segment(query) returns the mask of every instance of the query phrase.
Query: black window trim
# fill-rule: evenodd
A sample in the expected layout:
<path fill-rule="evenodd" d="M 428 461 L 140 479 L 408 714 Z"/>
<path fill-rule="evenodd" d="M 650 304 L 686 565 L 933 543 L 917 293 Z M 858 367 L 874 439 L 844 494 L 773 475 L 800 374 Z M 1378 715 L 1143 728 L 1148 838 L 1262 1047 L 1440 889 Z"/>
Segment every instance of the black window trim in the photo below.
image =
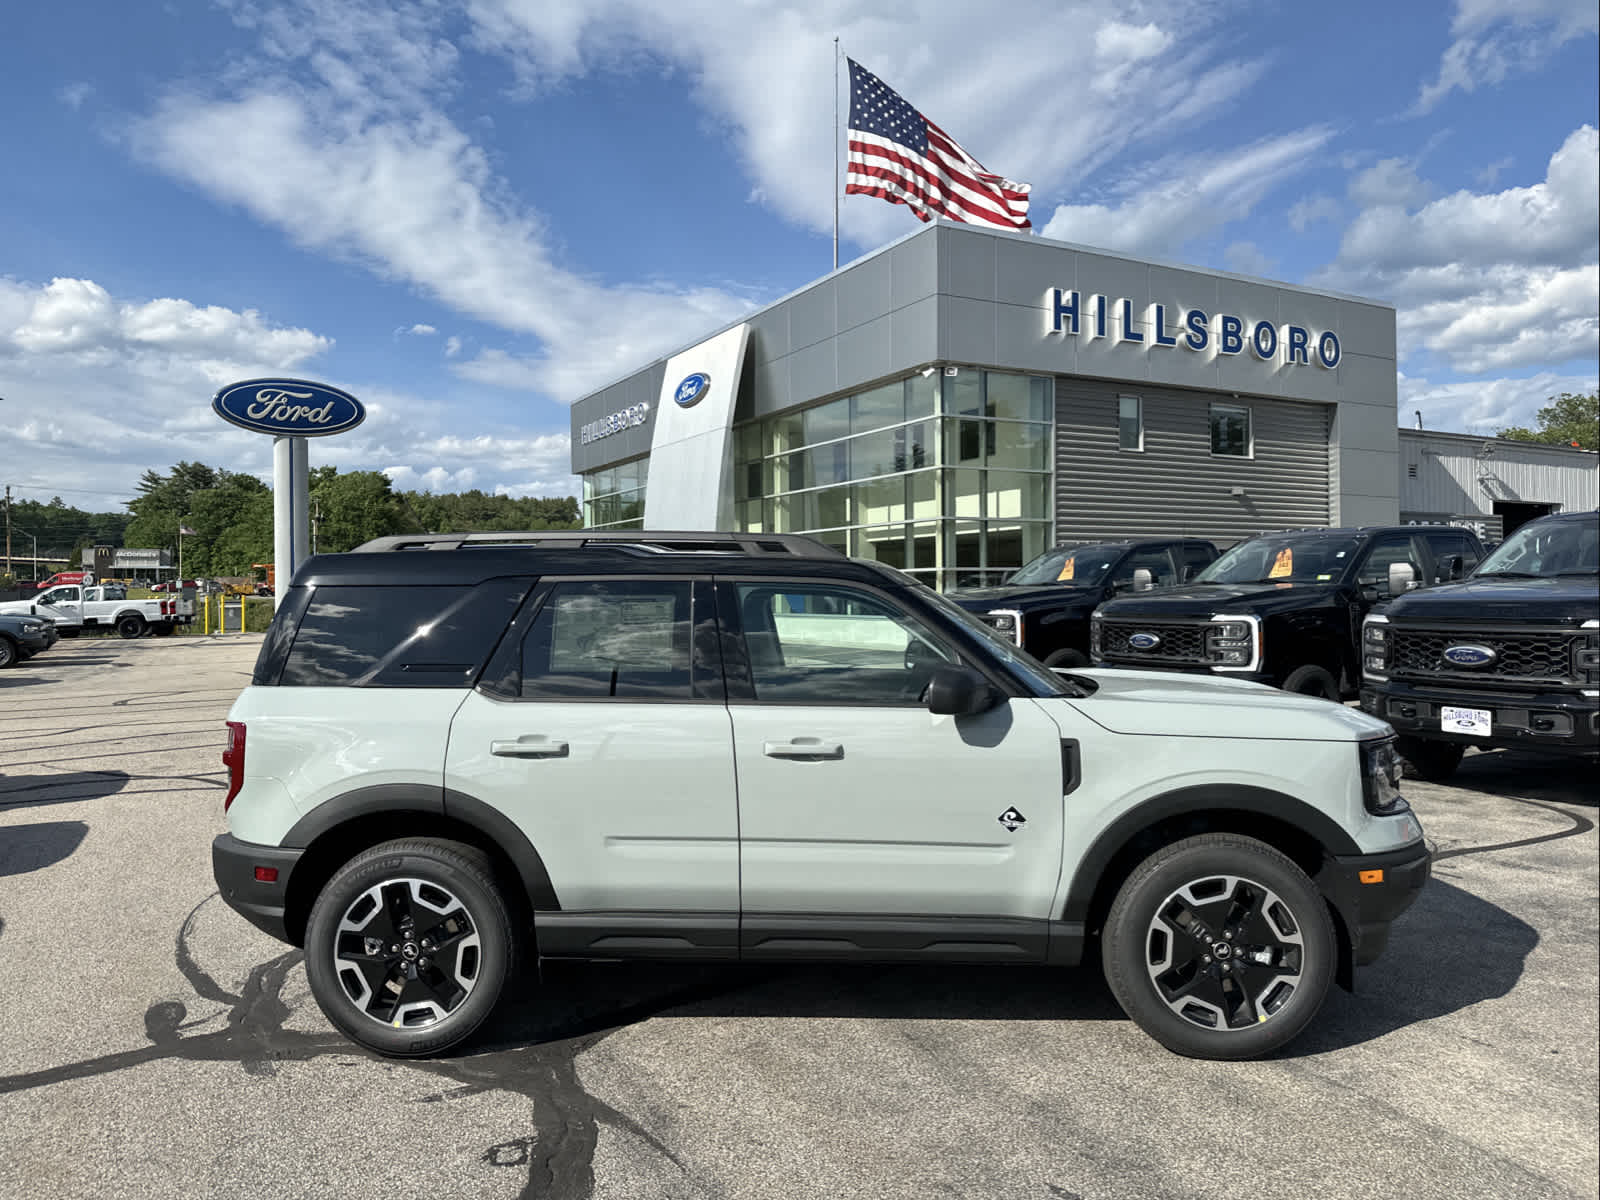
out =
<path fill-rule="evenodd" d="M 709 623 L 714 630 L 717 611 L 711 577 L 694 573 L 634 574 L 621 573 L 541 575 L 531 590 L 527 601 L 510 623 L 483 672 L 477 691 L 496 702 L 527 704 L 629 704 L 718 705 L 726 703 L 725 668 L 718 657 L 719 639 L 701 637 L 702 611 L 711 614 Z M 522 694 L 520 686 L 523 643 L 555 589 L 563 583 L 690 583 L 690 697 L 534 696 Z M 514 671 L 520 685 L 514 693 L 503 685 L 509 671 Z"/>
<path fill-rule="evenodd" d="M 1214 458 L 1255 460 L 1253 405 L 1242 401 L 1235 403 L 1227 403 L 1212 401 L 1208 407 L 1207 435 L 1209 456 Z M 1214 415 L 1219 409 L 1235 413 L 1243 413 L 1246 425 L 1246 439 L 1245 450 L 1243 454 L 1220 452 L 1216 449 Z"/>

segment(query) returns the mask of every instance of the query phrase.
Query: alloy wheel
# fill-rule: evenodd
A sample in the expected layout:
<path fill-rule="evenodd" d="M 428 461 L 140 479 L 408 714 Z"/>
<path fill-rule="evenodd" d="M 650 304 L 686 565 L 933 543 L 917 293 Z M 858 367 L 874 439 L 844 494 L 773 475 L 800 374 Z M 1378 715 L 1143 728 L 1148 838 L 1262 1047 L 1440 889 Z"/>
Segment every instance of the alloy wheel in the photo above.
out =
<path fill-rule="evenodd" d="M 434 1024 L 456 1011 L 472 992 L 482 965 L 482 950 L 477 925 L 461 900 L 435 882 L 410 877 L 384 880 L 359 894 L 343 913 L 335 935 L 333 953 L 335 974 L 345 998 L 370 1020 L 395 1028 L 412 1028 Z"/>

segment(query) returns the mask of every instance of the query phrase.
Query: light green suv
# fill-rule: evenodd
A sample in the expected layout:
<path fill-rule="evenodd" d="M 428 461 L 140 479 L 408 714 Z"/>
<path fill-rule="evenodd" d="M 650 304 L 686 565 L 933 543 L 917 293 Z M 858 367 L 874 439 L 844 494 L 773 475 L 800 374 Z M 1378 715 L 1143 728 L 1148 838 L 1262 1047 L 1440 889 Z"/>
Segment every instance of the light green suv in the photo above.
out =
<path fill-rule="evenodd" d="M 309 983 L 328 1018 L 355 1040 L 386 1055 L 433 1055 L 471 1035 L 499 1002 L 538 1003 L 537 994 L 503 996 L 521 958 L 924 961 L 1075 964 L 1096 954 L 1123 1009 L 1165 1047 L 1202 1058 L 1243 1059 L 1275 1050 L 1308 1025 L 1335 979 L 1348 987 L 1429 876 L 1429 852 L 1404 798 L 1389 726 L 1341 705 L 1225 679 L 1114 670 L 1048 671 L 940 595 L 879 564 L 849 559 L 804 538 L 774 535 L 531 533 L 382 539 L 349 554 L 313 558 L 295 575 L 229 721 L 228 832 L 214 843 L 214 872 L 226 901 L 260 927 L 305 949 Z"/>

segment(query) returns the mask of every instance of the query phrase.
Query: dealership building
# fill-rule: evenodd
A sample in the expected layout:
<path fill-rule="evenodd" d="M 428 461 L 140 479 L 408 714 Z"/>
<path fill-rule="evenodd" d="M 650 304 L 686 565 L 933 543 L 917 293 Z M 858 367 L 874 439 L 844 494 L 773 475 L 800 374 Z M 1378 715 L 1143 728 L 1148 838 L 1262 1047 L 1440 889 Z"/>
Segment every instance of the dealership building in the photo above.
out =
<path fill-rule="evenodd" d="M 1402 509 L 1394 308 L 1372 300 L 1102 252 L 1050 240 L 940 221 L 931 224 L 580 400 L 572 408 L 572 469 L 583 477 L 584 524 L 591 528 L 712 529 L 809 534 L 848 553 L 887 562 L 942 588 L 995 582 L 1057 541 L 1153 534 L 1189 535 L 1228 543 L 1264 529 L 1395 522 Z"/>

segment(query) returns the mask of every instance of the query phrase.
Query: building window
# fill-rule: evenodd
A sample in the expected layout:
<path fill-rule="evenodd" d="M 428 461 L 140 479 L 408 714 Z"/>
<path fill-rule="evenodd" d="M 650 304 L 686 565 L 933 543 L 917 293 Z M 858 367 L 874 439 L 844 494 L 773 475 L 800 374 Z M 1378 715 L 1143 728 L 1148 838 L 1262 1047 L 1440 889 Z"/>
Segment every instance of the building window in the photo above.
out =
<path fill-rule="evenodd" d="M 1119 448 L 1123 450 L 1140 451 L 1144 450 L 1143 443 L 1142 406 L 1140 397 L 1128 396 L 1118 396 L 1118 409 Z"/>
<path fill-rule="evenodd" d="M 585 528 L 642 528 L 646 486 L 648 479 L 648 459 L 642 458 L 584 475 L 583 483 L 584 496 L 583 511 Z"/>
<path fill-rule="evenodd" d="M 1210 431 L 1211 451 L 1212 455 L 1252 458 L 1251 423 L 1251 410 L 1246 406 L 1212 405 L 1210 409 Z"/>

